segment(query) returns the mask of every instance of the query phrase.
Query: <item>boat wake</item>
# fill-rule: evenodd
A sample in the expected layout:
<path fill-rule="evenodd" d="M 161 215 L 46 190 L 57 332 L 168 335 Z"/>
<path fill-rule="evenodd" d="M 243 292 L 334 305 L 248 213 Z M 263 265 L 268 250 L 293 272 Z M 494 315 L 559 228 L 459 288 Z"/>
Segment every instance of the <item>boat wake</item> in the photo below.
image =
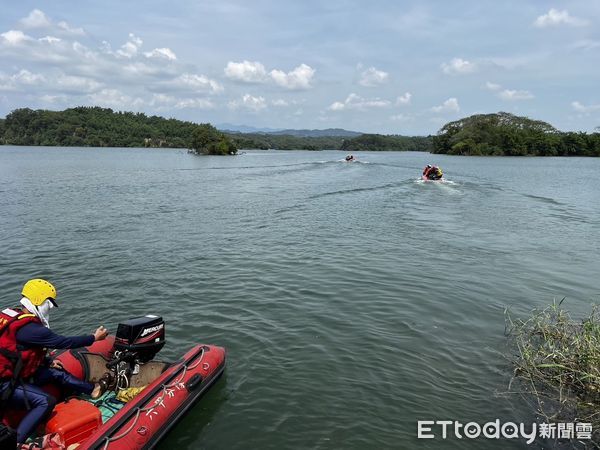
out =
<path fill-rule="evenodd" d="M 458 183 L 451 180 L 444 179 L 438 180 L 425 180 L 421 178 L 418 178 L 414 180 L 415 183 L 420 184 L 444 185 L 454 186 L 458 185 Z"/>
<path fill-rule="evenodd" d="M 355 164 L 369 164 L 369 162 L 368 161 L 356 160 L 350 161 L 346 161 L 345 159 L 341 159 L 339 160 L 335 160 L 335 162 L 339 162 Z"/>

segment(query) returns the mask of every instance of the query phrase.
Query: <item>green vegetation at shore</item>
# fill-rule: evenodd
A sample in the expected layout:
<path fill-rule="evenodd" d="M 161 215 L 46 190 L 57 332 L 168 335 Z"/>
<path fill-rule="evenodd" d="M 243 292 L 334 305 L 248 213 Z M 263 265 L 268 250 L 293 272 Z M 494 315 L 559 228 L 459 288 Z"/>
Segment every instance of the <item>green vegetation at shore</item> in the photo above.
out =
<path fill-rule="evenodd" d="M 317 150 L 332 149 L 336 150 L 340 148 L 346 138 L 341 136 L 304 137 L 289 135 L 284 135 L 260 133 L 230 133 L 227 135 L 231 138 L 238 148 L 271 150 L 269 149 L 288 150 Z"/>
<path fill-rule="evenodd" d="M 199 124 L 194 130 L 192 134 L 191 148 L 193 152 L 197 154 L 218 155 L 232 155 L 236 154 L 238 149 L 231 139 L 211 125 L 209 124 Z"/>
<path fill-rule="evenodd" d="M 376 149 L 383 151 L 422 151 L 431 152 L 433 148 L 431 136 L 424 137 L 420 136 L 381 135 L 377 134 L 363 134 L 363 135 L 350 139 L 345 140 L 340 147 L 341 150 L 356 152 L 357 151 L 368 151 Z"/>
<path fill-rule="evenodd" d="M 0 144 L 40 146 L 150 147 L 190 148 L 196 153 L 217 154 L 229 154 L 240 148 L 256 149 L 303 150 L 344 150 L 348 151 L 367 150 L 375 151 L 394 150 L 431 151 L 431 137 L 414 137 L 371 135 L 361 135 L 357 137 L 341 136 L 299 136 L 290 134 L 270 133 L 222 133 L 209 124 L 200 124 L 130 112 L 116 112 L 108 108 L 92 107 L 77 107 L 62 111 L 32 110 L 28 108 L 18 109 L 10 113 L 5 120 L 0 120 Z"/>
<path fill-rule="evenodd" d="M 581 422 L 592 422 L 594 430 L 600 427 L 600 353 L 600 310 L 594 306 L 590 315 L 581 321 L 574 321 L 568 312 L 562 308 L 562 300 L 540 310 L 535 310 L 531 316 L 525 320 L 513 320 L 507 312 L 507 330 L 514 346 L 514 356 L 510 357 L 514 365 L 514 379 L 518 387 L 517 391 L 523 393 L 526 400 L 530 400 L 538 413 L 548 421 L 573 421 L 575 417 Z"/>
<path fill-rule="evenodd" d="M 548 123 L 514 115 L 503 112 L 498 113 L 475 115 L 451 122 L 443 126 L 433 140 L 433 152 L 458 155 L 531 156 L 600 156 L 600 133 L 587 134 L 582 132 L 560 132 Z"/>
<path fill-rule="evenodd" d="M 4 144 L 17 145 L 127 147 L 165 147 L 190 148 L 192 134 L 197 125 L 193 123 L 153 116 L 147 116 L 143 113 L 115 112 L 110 109 L 97 107 L 77 107 L 58 112 L 45 110 L 18 109 L 9 114 L 4 121 L 4 131 L 0 136 L 0 142 Z"/>
<path fill-rule="evenodd" d="M 459 155 L 526 156 L 600 156 L 600 133 L 562 132 L 547 123 L 505 113 L 473 115 L 444 125 L 435 136 L 415 136 L 364 134 L 354 137 L 346 135 L 340 136 L 313 135 L 309 136 L 275 133 L 251 133 L 221 132 L 209 124 L 201 124 L 129 112 L 116 112 L 108 108 L 92 107 L 77 107 L 61 111 L 18 109 L 10 113 L 4 120 L 0 120 L 0 144 L 19 145 L 125 147 L 161 147 L 190 148 L 194 153 L 211 154 L 234 154 L 239 148 L 254 149 L 304 150 L 342 150 L 347 152 L 368 151 L 423 151 L 435 153 Z"/>

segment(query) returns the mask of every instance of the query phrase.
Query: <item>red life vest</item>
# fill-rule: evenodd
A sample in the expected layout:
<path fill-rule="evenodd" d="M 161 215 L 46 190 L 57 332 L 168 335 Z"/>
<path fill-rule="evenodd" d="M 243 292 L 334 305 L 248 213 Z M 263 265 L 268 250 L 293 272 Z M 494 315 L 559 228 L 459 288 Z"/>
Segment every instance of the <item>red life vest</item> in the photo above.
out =
<path fill-rule="evenodd" d="M 36 323 L 41 324 L 41 321 L 33 314 L 9 308 L 0 311 L 0 379 L 12 378 L 18 358 L 21 358 L 22 364 L 22 371 L 17 375 L 21 378 L 27 378 L 33 375 L 36 370 L 42 363 L 46 354 L 46 349 L 39 347 L 21 350 L 18 348 L 16 336 L 19 329 L 30 323 Z"/>

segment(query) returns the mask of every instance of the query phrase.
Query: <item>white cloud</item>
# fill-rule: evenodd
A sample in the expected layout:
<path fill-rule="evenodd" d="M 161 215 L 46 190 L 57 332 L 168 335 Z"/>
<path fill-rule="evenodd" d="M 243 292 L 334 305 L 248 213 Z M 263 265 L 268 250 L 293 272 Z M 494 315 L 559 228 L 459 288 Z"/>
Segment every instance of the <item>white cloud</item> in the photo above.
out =
<path fill-rule="evenodd" d="M 259 62 L 253 62 L 245 60 L 240 63 L 230 61 L 224 70 L 225 76 L 230 79 L 250 83 L 261 83 L 267 81 L 267 74 L 264 66 Z"/>
<path fill-rule="evenodd" d="M 99 90 L 103 85 L 94 79 L 79 76 L 65 75 L 64 74 L 57 77 L 53 84 L 55 88 L 56 88 L 62 92 L 81 93 L 90 93 Z"/>
<path fill-rule="evenodd" d="M 517 90 L 505 89 L 498 93 L 499 97 L 504 100 L 514 101 L 521 100 L 525 100 L 534 98 L 533 94 L 526 90 Z"/>
<path fill-rule="evenodd" d="M 95 59 L 96 53 L 84 45 L 76 41 L 72 43 L 72 46 L 73 50 L 79 55 L 89 59 Z"/>
<path fill-rule="evenodd" d="M 530 92 L 526 90 L 502 89 L 502 86 L 500 84 L 494 83 L 487 81 L 485 87 L 491 91 L 496 92 L 497 97 L 502 98 L 500 99 L 511 101 L 526 100 L 534 98 L 534 95 Z"/>
<path fill-rule="evenodd" d="M 125 58 L 133 58 L 137 53 L 143 42 L 140 38 L 136 36 L 131 32 L 129 35 L 129 40 L 125 44 L 124 43 L 118 51 L 117 49 L 116 55 Z"/>
<path fill-rule="evenodd" d="M 28 71 L 29 70 L 22 69 L 22 70 L 12 76 L 11 75 L 11 80 L 17 83 L 22 84 L 29 85 L 33 85 L 45 82 L 45 77 L 40 74 L 35 74 Z"/>
<path fill-rule="evenodd" d="M 449 98 L 440 105 L 439 106 L 435 106 L 431 108 L 432 111 L 437 113 L 448 112 L 456 112 L 460 111 L 460 108 L 458 102 L 456 98 L 452 97 L 453 98 Z"/>
<path fill-rule="evenodd" d="M 156 48 L 149 52 L 145 52 L 144 55 L 148 58 L 154 58 L 172 61 L 175 61 L 177 58 L 175 54 L 171 49 L 167 48 Z"/>
<path fill-rule="evenodd" d="M 22 90 L 22 88 L 26 86 L 28 90 L 32 86 L 36 86 L 45 83 L 45 77 L 41 74 L 36 74 L 22 68 L 20 71 L 10 76 L 5 76 L 0 73 L 0 90 L 7 91 L 15 91 Z"/>
<path fill-rule="evenodd" d="M 132 109 L 137 110 L 144 105 L 145 102 L 140 98 L 131 96 L 124 94 L 118 89 L 102 89 L 101 91 L 88 95 L 87 97 L 91 104 L 99 106 L 131 111 Z"/>
<path fill-rule="evenodd" d="M 24 42 L 34 40 L 30 37 L 19 30 L 10 30 L 6 32 L 1 34 L 0 35 L 0 39 L 1 37 L 0 43 L 4 43 L 10 46 L 16 46 Z"/>
<path fill-rule="evenodd" d="M 46 42 L 50 44 L 61 42 L 61 39 L 53 36 L 46 36 L 42 38 L 37 39 L 41 42 Z"/>
<path fill-rule="evenodd" d="M 174 106 L 177 109 L 184 109 L 188 108 L 199 109 L 210 109 L 214 108 L 214 104 L 208 99 L 199 98 L 195 99 L 184 99 L 177 102 Z"/>
<path fill-rule="evenodd" d="M 254 112 L 258 112 L 267 108 L 267 104 L 265 99 L 261 96 L 255 97 L 249 94 L 244 94 L 241 100 L 237 100 L 229 102 L 229 107 L 233 110 L 243 108 Z"/>
<path fill-rule="evenodd" d="M 83 28 L 73 28 L 69 26 L 67 22 L 63 21 L 57 23 L 57 27 L 64 32 L 68 34 L 77 35 L 81 35 L 79 36 L 85 35 L 85 32 Z"/>
<path fill-rule="evenodd" d="M 575 111 L 583 113 L 588 113 L 600 110 L 600 104 L 584 105 L 578 101 L 574 101 L 570 104 Z"/>
<path fill-rule="evenodd" d="M 562 24 L 574 26 L 584 26 L 589 23 L 585 20 L 571 16 L 570 16 L 567 10 L 560 11 L 556 9 L 552 8 L 547 13 L 540 16 L 536 18 L 534 22 L 534 26 L 541 28 L 560 25 Z"/>
<path fill-rule="evenodd" d="M 166 106 L 170 106 L 174 105 L 178 101 L 177 97 L 172 96 L 165 94 L 161 93 L 155 94 L 151 97 L 153 98 L 149 101 L 149 105 L 159 107 Z"/>
<path fill-rule="evenodd" d="M 302 64 L 291 71 L 286 73 L 282 70 L 274 69 L 268 73 L 262 63 L 255 61 L 249 61 L 245 60 L 241 62 L 229 61 L 224 70 L 225 76 L 231 80 L 249 83 L 265 83 L 271 80 L 281 87 L 293 90 L 311 88 L 310 84 L 316 71 L 306 64 Z"/>
<path fill-rule="evenodd" d="M 375 108 L 383 108 L 391 106 L 391 102 L 387 100 L 383 100 L 378 98 L 370 99 L 366 99 L 361 97 L 354 93 L 352 93 L 342 102 L 336 101 L 327 108 L 332 111 L 353 110 L 363 110 Z"/>
<path fill-rule="evenodd" d="M 407 105 L 411 103 L 412 94 L 409 92 L 407 92 L 402 95 L 397 97 L 396 101 L 396 105 L 398 106 L 401 105 Z"/>
<path fill-rule="evenodd" d="M 25 28 L 45 28 L 51 26 L 51 21 L 47 17 L 44 12 L 38 9 L 35 9 L 30 12 L 28 16 L 24 18 L 19 21 Z"/>
<path fill-rule="evenodd" d="M 9 77 L 3 77 L 2 81 L 4 90 L 25 91 L 28 93 L 43 92 L 50 97 L 58 97 L 57 93 L 63 94 L 80 95 L 94 92 L 98 90 L 102 87 L 102 83 L 90 78 L 78 76 L 66 75 L 63 73 L 53 73 L 49 74 L 33 73 L 25 69 L 23 69 Z"/>
<path fill-rule="evenodd" d="M 36 24 L 43 32 L 33 37 L 26 34 L 26 29 L 5 31 L 0 34 L 0 53 L 4 67 L 18 67 L 12 73 L 3 73 L 0 67 L 0 94 L 4 93 L 14 107 L 19 107 L 26 98 L 47 104 L 66 106 L 89 104 L 111 107 L 116 109 L 139 111 L 145 109 L 171 111 L 183 109 L 206 109 L 215 108 L 215 104 L 208 98 L 202 98 L 224 91 L 223 85 L 216 80 L 190 70 L 191 66 L 180 64 L 174 51 L 166 46 L 158 45 L 147 50 L 143 46 L 143 36 L 129 34 L 126 42 L 111 45 L 107 42 L 98 45 L 96 40 L 86 36 L 80 38 L 78 29 L 63 23 L 59 26 L 44 14 L 31 14 L 26 23 L 32 27 Z M 260 98 L 254 102 L 248 96 L 242 102 L 243 107 L 256 110 L 261 108 Z M 41 27 L 46 23 L 43 18 L 50 23 L 46 30 Z M 265 70 L 266 78 L 271 80 Z"/>
<path fill-rule="evenodd" d="M 315 72 L 315 70 L 306 64 L 301 64 L 301 65 L 286 74 L 286 73 L 280 70 L 273 70 L 269 73 L 271 77 L 278 85 L 288 89 L 307 89 L 311 87 L 311 82 Z"/>
<path fill-rule="evenodd" d="M 43 28 L 52 28 L 62 34 L 78 35 L 81 36 L 85 35 L 83 28 L 73 28 L 63 21 L 59 22 L 54 25 L 52 21 L 44 12 L 38 9 L 35 9 L 30 12 L 28 16 L 21 19 L 19 22 L 23 27 L 28 29 Z"/>
<path fill-rule="evenodd" d="M 177 97 L 160 93 L 158 94 L 154 94 L 148 104 L 150 106 L 160 109 L 166 109 L 170 108 L 181 109 L 211 109 L 215 107 L 214 103 L 210 99 L 202 98 L 189 98 L 181 99 Z"/>
<path fill-rule="evenodd" d="M 289 102 L 283 99 L 276 99 L 271 102 L 271 103 L 273 106 L 282 107 L 289 106 Z"/>
<path fill-rule="evenodd" d="M 184 73 L 173 80 L 173 84 L 177 87 L 188 89 L 198 92 L 203 92 L 218 93 L 224 90 L 223 86 L 215 80 L 210 79 L 204 75 Z"/>
<path fill-rule="evenodd" d="M 442 63 L 441 67 L 444 73 L 451 75 L 465 74 L 474 72 L 477 68 L 476 64 L 468 61 L 461 58 L 454 58 L 448 63 Z"/>
<path fill-rule="evenodd" d="M 135 79 L 140 79 L 140 77 L 156 77 L 162 74 L 161 67 L 158 66 L 137 61 L 134 61 L 116 69 L 120 71 L 120 75 L 130 80 Z"/>
<path fill-rule="evenodd" d="M 370 68 L 362 72 L 359 84 L 366 87 L 374 87 L 386 83 L 389 79 L 389 74 L 386 72 L 378 70 L 374 67 L 370 67 Z"/>

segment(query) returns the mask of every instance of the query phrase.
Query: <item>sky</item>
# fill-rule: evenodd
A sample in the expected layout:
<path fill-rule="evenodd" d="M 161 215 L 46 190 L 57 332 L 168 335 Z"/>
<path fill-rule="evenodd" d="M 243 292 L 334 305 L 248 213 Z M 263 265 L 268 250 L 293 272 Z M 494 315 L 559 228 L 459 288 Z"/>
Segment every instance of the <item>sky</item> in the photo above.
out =
<path fill-rule="evenodd" d="M 336 128 L 373 133 L 413 135 L 434 134 L 448 121 L 475 114 L 503 111 L 549 122 L 559 129 L 591 132 L 600 126 L 600 0 L 548 1 L 496 1 L 276 0 L 67 1 L 61 0 L 3 2 L 0 19 L 0 118 L 19 108 L 62 110 L 71 106 L 98 106 L 218 125 L 230 124 L 279 129 L 315 129 Z"/>

